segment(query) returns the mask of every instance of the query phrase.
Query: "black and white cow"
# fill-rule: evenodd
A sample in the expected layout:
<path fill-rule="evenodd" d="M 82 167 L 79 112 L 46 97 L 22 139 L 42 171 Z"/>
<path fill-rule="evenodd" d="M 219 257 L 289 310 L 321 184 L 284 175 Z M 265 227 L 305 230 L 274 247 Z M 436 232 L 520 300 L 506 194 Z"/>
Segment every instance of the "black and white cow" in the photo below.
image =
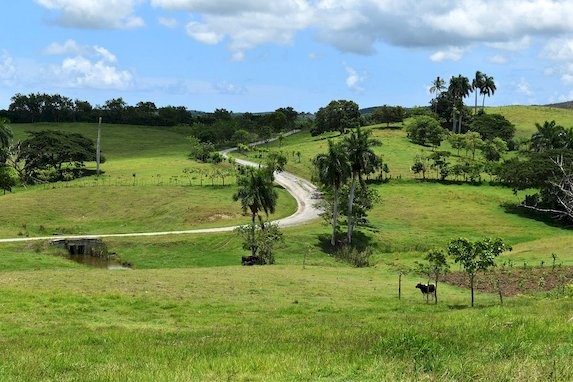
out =
<path fill-rule="evenodd" d="M 425 284 L 419 283 L 415 286 L 418 290 L 419 288 L 423 295 L 427 295 L 430 294 L 434 295 L 436 289 L 434 284 Z"/>

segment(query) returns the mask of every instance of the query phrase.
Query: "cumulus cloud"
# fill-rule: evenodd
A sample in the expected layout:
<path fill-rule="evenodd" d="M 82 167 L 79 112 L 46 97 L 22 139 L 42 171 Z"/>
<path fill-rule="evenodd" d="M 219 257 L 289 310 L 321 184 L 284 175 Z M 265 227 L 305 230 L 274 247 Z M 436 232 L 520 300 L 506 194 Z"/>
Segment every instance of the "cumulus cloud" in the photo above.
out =
<path fill-rule="evenodd" d="M 345 68 L 347 75 L 345 82 L 347 86 L 350 90 L 357 92 L 361 92 L 365 90 L 362 85 L 366 78 L 365 74 L 360 74 L 353 68 L 347 65 Z"/>
<path fill-rule="evenodd" d="M 330 44 L 343 51 L 364 54 L 372 53 L 377 43 L 382 42 L 398 46 L 437 48 L 443 53 L 436 55 L 437 59 L 452 59 L 456 55 L 443 49 L 449 46 L 465 47 L 475 43 L 486 43 L 493 48 L 507 50 L 520 50 L 529 47 L 533 36 L 573 32 L 573 2 L 554 0 L 530 0 L 526 2 L 515 0 L 338 0 L 285 0 L 278 2 L 255 0 L 150 0 L 153 7 L 167 10 L 189 12 L 195 19 L 186 27 L 190 36 L 200 42 L 212 44 L 229 39 L 229 48 L 235 54 L 269 42 L 283 44 L 291 42 L 295 33 L 311 28 L 319 40 Z"/>
<path fill-rule="evenodd" d="M 123 29 L 137 28 L 144 25 L 143 19 L 135 15 L 135 10 L 136 6 L 142 0 L 100 0 L 96 1 L 92 0 L 36 0 L 37 3 L 55 14 L 53 21 L 57 24 L 65 27 L 84 28 L 89 29 L 93 28 L 98 29 L 102 28 Z"/>
<path fill-rule="evenodd" d="M 105 48 L 100 46 L 81 45 L 73 40 L 69 40 L 64 43 L 52 43 L 43 51 L 47 54 L 73 56 L 64 58 L 61 64 L 51 69 L 54 76 L 52 80 L 58 82 L 60 86 L 73 87 L 85 87 L 101 89 L 127 89 L 133 80 L 133 76 L 129 71 L 119 69 L 116 65 L 117 59 L 115 55 Z"/>
<path fill-rule="evenodd" d="M 15 77 L 16 71 L 16 67 L 13 58 L 9 55 L 7 51 L 0 51 L 0 81 L 6 82 L 11 80 Z"/>
<path fill-rule="evenodd" d="M 436 62 L 440 62 L 448 60 L 453 61 L 459 61 L 463 57 L 464 49 L 457 47 L 450 47 L 445 50 L 441 50 L 435 53 L 430 56 L 430 60 Z"/>
<path fill-rule="evenodd" d="M 567 85 L 573 85 L 573 64 L 570 63 L 573 61 L 573 38 L 556 38 L 548 41 L 544 47 L 541 54 L 542 57 L 553 62 L 552 66 L 544 70 L 545 75 L 558 75 L 563 83 Z"/>
<path fill-rule="evenodd" d="M 520 78 L 514 85 L 515 91 L 519 94 L 524 95 L 530 97 L 534 95 L 533 91 L 531 90 L 530 85 L 525 78 Z"/>

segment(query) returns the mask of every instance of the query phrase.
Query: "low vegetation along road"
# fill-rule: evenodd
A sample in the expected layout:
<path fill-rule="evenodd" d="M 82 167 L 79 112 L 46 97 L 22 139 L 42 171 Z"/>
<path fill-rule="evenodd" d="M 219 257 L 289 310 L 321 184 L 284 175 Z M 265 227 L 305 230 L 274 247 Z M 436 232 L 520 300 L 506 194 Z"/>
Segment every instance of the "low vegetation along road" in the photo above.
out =
<path fill-rule="evenodd" d="M 287 172 L 275 172 L 275 182 L 285 188 L 297 201 L 297 210 L 293 215 L 275 221 L 281 227 L 287 227 L 300 225 L 317 218 L 320 211 L 314 207 L 316 200 L 319 196 L 317 188 L 311 183 L 305 180 Z M 155 236 L 167 235 L 209 233 L 232 231 L 236 226 L 224 227 L 176 231 L 109 234 L 73 235 L 65 235 L 57 236 L 58 239 L 93 238 L 118 237 Z M 0 239 L 0 243 L 19 242 L 39 240 L 50 240 L 56 238 L 53 236 L 45 237 L 25 237 Z M 236 159 L 237 163 L 250 166 L 259 166 L 258 163 L 248 161 L 240 159 Z M 237 148 L 232 148 L 221 151 L 221 153 L 226 156 Z M 297 131 L 293 131 L 284 135 L 295 133 Z M 252 145 L 260 144 L 265 142 L 258 142 Z"/>

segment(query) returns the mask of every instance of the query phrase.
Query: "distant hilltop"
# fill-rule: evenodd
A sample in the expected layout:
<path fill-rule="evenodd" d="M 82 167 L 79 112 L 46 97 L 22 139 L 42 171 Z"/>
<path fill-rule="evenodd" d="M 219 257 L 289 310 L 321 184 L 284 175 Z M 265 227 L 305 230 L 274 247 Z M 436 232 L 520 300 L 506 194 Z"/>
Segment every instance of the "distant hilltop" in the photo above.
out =
<path fill-rule="evenodd" d="M 573 101 L 567 101 L 565 102 L 557 103 L 545 105 L 545 106 L 558 108 L 569 109 L 573 109 Z"/>

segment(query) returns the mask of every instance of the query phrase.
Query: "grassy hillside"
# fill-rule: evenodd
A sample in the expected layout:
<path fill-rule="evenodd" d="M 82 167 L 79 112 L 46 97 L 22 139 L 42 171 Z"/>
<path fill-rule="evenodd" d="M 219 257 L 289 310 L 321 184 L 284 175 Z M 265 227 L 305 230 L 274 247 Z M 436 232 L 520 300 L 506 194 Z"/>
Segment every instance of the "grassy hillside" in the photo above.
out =
<path fill-rule="evenodd" d="M 284 230 L 285 241 L 276 248 L 276 266 L 240 267 L 240 257 L 246 254 L 234 233 L 107 239 L 108 248 L 134 267 L 123 272 L 93 269 L 71 262 L 43 242 L 0 245 L 0 333 L 1 379 L 8 381 L 50 380 L 161 381 L 184 380 L 278 381 L 437 381 L 573 380 L 573 289 L 506 298 L 502 307 L 494 294 L 476 293 L 476 309 L 469 308 L 469 291 L 440 283 L 440 304 L 426 304 L 415 284 L 426 279 L 411 271 L 402 276 L 402 299 L 397 298 L 399 269 L 410 271 L 430 248 L 442 248 L 449 240 L 462 236 L 477 240 L 487 236 L 500 236 L 514 248 L 498 260 L 528 267 L 550 264 L 554 253 L 560 266 L 573 265 L 572 232 L 547 219 L 524 213 L 513 207 L 523 198 L 502 187 L 419 182 L 409 171 L 413 158 L 422 148 L 407 141 L 404 131 L 374 127 L 374 135 L 384 143 L 375 149 L 391 167 L 392 182 L 375 185 L 383 200 L 369 213 L 370 225 L 360 230 L 360 239 L 371 246 L 373 267 L 355 269 L 329 256 L 324 250 L 330 228 L 320 222 Z M 239 205 L 230 201 L 235 186 L 198 186 L 199 180 L 183 177 L 183 169 L 200 166 L 186 160 L 185 130 L 104 125 L 104 151 L 110 160 L 102 166 L 107 175 L 100 181 L 86 179 L 52 187 L 36 186 L 0 197 L 0 236 L 70 233 L 163 230 L 225 225 L 248 220 L 240 215 Z M 288 170 L 310 178 L 312 157 L 326 149 L 328 138 L 339 139 L 338 134 L 313 137 L 303 132 L 267 146 L 269 150 L 283 150 L 289 157 Z M 520 136 L 531 136 L 535 123 L 553 119 L 567 127 L 573 125 L 573 113 L 534 107 L 491 108 L 516 124 Z M 288 215 L 294 208 L 294 202 L 281 191 L 278 215 Z M 84 129 L 94 136 L 96 125 L 54 125 L 49 128 Z M 47 126 L 13 126 L 18 133 Z"/>

